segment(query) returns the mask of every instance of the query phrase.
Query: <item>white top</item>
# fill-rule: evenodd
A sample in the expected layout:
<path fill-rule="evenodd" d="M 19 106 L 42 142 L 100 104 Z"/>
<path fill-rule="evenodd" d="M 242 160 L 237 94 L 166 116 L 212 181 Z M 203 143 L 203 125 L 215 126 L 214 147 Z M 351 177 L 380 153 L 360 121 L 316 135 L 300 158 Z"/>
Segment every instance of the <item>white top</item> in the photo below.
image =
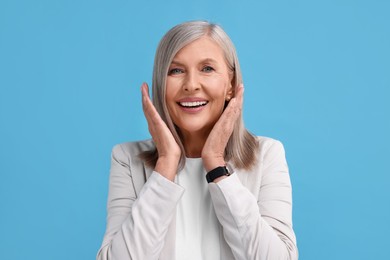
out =
<path fill-rule="evenodd" d="M 176 214 L 176 260 L 197 260 L 201 259 L 206 260 L 211 260 L 220 259 L 220 250 L 219 231 L 220 225 L 216 216 L 209 191 L 207 181 L 205 177 L 206 173 L 201 158 L 187 158 L 184 169 L 176 176 L 176 183 L 185 189 L 184 193 L 177 205 Z"/>
<path fill-rule="evenodd" d="M 206 184 L 220 227 L 219 238 L 220 257 L 207 256 L 216 260 L 272 260 L 279 259 L 298 260 L 298 253 L 292 223 L 292 197 L 289 173 L 283 146 L 279 141 L 264 137 L 258 137 L 259 146 L 255 153 L 257 157 L 257 162 L 250 171 L 235 168 L 232 175 L 216 183 Z M 177 215 L 177 208 L 184 195 L 191 194 L 191 191 L 167 179 L 150 167 L 145 167 L 144 163 L 139 157 L 140 152 L 154 150 L 155 146 L 152 140 L 118 144 L 113 149 L 112 154 L 107 211 L 107 229 L 101 247 L 97 255 L 97 260 L 179 260 L 176 256 L 177 242 L 183 241 L 183 235 L 176 235 Z M 187 173 L 191 173 L 191 177 L 199 177 L 199 183 L 204 177 L 200 173 L 200 162 L 187 162 Z M 192 241 L 201 241 L 190 232 L 198 234 L 192 225 L 185 225 L 184 236 Z M 208 242 L 190 252 L 219 252 L 212 250 L 206 250 L 206 246 L 219 240 L 208 238 L 200 240 Z M 209 230 L 204 227 L 200 233 L 204 238 Z M 200 205 L 193 202 L 183 205 Z M 191 255 L 198 260 L 205 258 Z M 196 218 L 180 218 L 187 221 Z M 199 221 L 205 218 L 199 216 Z"/>

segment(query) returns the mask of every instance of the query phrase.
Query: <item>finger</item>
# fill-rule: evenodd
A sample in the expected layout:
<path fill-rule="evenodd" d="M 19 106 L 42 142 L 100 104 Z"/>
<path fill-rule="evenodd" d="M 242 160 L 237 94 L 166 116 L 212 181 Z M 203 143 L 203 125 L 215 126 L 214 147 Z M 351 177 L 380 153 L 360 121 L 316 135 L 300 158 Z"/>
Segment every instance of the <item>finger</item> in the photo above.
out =
<path fill-rule="evenodd" d="M 241 108 L 243 101 L 244 87 L 242 83 L 236 86 L 236 90 L 235 94 L 236 93 L 235 97 L 238 102 L 238 104 Z"/>
<path fill-rule="evenodd" d="M 153 114 L 153 109 L 154 107 L 152 101 L 151 101 L 149 96 L 148 85 L 145 83 L 143 83 L 141 87 L 142 97 L 142 103 L 144 112 L 146 116 L 149 116 L 152 112 Z"/>
<path fill-rule="evenodd" d="M 149 129 L 155 125 L 155 120 L 153 115 L 154 113 L 153 109 L 154 109 L 153 103 L 151 101 L 149 96 L 148 85 L 145 83 L 143 83 L 141 87 L 142 97 L 142 101 L 143 111 L 146 119 L 148 123 Z"/>
<path fill-rule="evenodd" d="M 242 104 L 244 88 L 243 89 L 243 84 L 238 84 L 235 88 L 234 93 L 235 93 L 233 98 L 229 101 L 227 108 L 234 106 L 236 106 L 235 102 L 239 101 L 237 102 L 239 103 L 238 105 Z"/>
<path fill-rule="evenodd" d="M 147 120 L 149 127 L 149 129 L 153 129 L 159 125 L 163 122 L 161 118 L 153 104 L 149 96 L 148 85 L 144 82 L 141 87 L 142 94 L 143 98 L 142 99 L 144 114 Z"/>
<path fill-rule="evenodd" d="M 144 82 L 141 86 L 142 100 L 142 104 L 145 108 L 148 105 L 149 101 L 151 102 L 149 95 L 148 85 Z"/>
<path fill-rule="evenodd" d="M 223 113 L 217 123 L 218 123 L 224 127 L 228 128 L 232 128 L 234 125 L 236 120 L 237 120 L 241 113 L 243 101 L 243 93 L 244 89 L 242 84 L 241 84 L 236 87 L 236 89 L 235 93 L 236 93 L 235 97 L 231 99 L 228 105 Z"/>
<path fill-rule="evenodd" d="M 243 97 L 244 89 L 243 84 L 240 84 L 236 86 L 236 94 L 234 98 L 234 101 L 231 108 L 234 114 L 238 117 L 241 113 L 243 102 Z"/>
<path fill-rule="evenodd" d="M 234 98 L 231 99 L 228 105 L 225 110 L 226 113 L 230 119 L 232 119 L 231 117 L 235 115 L 238 117 L 241 113 L 243 101 L 244 93 L 244 88 L 243 84 L 238 84 L 240 85 L 237 85 L 235 90 L 235 94 Z"/>

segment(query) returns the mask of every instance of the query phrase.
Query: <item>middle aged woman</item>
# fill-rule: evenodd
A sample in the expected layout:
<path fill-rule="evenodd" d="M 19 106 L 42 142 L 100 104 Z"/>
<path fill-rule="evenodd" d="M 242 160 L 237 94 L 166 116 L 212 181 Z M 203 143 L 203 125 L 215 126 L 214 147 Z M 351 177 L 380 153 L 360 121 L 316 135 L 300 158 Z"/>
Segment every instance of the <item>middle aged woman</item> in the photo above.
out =
<path fill-rule="evenodd" d="M 107 228 L 103 243 L 98 255 L 98 259 L 246 259 L 297 259 L 296 239 L 292 227 L 292 209 L 291 186 L 282 143 L 270 138 L 252 136 L 244 127 L 242 119 L 243 87 L 238 59 L 232 42 L 220 26 L 202 21 L 195 21 L 180 24 L 171 29 L 162 39 L 156 53 L 153 76 L 153 103 L 149 97 L 147 84 L 142 85 L 142 103 L 152 140 L 120 144 L 113 148 L 108 207 Z"/>

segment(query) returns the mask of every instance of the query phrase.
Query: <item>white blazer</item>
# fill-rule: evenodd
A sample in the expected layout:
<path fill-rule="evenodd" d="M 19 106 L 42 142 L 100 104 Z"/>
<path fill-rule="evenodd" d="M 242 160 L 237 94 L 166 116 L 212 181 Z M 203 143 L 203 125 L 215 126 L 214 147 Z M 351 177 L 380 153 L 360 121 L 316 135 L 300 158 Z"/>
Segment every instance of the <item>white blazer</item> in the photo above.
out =
<path fill-rule="evenodd" d="M 239 260 L 250 259 L 257 260 L 298 259 L 296 240 L 292 225 L 292 202 L 291 185 L 283 146 L 279 141 L 259 136 L 258 162 L 251 172 L 235 169 L 233 174 L 217 183 L 208 183 L 209 190 L 216 214 L 221 225 L 220 242 L 220 252 L 222 260 L 235 259 Z M 97 256 L 97 260 L 147 260 L 151 259 L 168 260 L 175 260 L 175 228 L 176 206 L 184 191 L 182 187 L 170 181 L 148 167 L 137 157 L 140 152 L 153 149 L 155 144 L 150 140 L 137 142 L 120 144 L 113 147 L 107 210 L 108 211 L 106 232 L 100 249 Z"/>

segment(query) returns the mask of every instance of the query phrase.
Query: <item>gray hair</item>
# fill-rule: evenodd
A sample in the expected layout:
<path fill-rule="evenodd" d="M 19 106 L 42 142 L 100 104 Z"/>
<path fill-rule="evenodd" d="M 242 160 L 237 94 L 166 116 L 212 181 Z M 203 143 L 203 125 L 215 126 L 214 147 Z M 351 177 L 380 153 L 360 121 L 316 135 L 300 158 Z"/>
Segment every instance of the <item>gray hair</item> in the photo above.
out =
<path fill-rule="evenodd" d="M 171 118 L 168 111 L 165 98 L 166 92 L 166 81 L 170 64 L 175 56 L 183 47 L 196 40 L 202 37 L 207 36 L 214 40 L 220 46 L 223 51 L 228 68 L 233 75 L 232 84 L 234 90 L 237 85 L 242 83 L 242 76 L 237 55 L 234 45 L 229 37 L 219 25 L 210 23 L 205 21 L 190 21 L 175 26 L 164 35 L 160 42 L 155 55 L 152 84 L 153 102 L 162 119 L 167 125 L 182 150 L 182 157 L 179 165 L 179 169 L 183 168 L 185 161 L 185 150 L 178 130 Z M 225 161 L 230 161 L 238 168 L 249 169 L 255 164 L 256 156 L 254 152 L 258 145 L 256 138 L 245 129 L 241 114 L 236 123 L 232 134 L 225 150 Z M 157 150 L 141 154 L 141 156 L 149 166 L 154 166 L 158 157 Z"/>

